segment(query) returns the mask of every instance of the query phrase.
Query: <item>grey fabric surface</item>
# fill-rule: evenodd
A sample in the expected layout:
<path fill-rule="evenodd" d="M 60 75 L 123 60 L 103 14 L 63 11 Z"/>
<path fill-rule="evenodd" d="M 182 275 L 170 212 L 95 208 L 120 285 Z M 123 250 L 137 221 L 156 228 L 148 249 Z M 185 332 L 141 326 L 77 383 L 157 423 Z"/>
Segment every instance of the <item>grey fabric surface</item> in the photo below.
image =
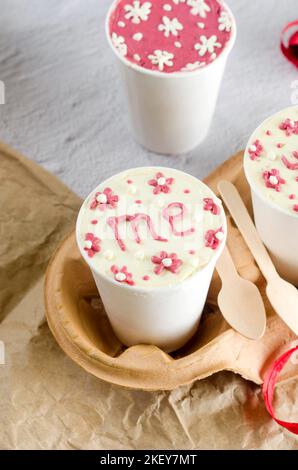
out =
<path fill-rule="evenodd" d="M 285 61 L 279 50 L 279 35 L 285 23 L 298 17 L 297 0 L 229 0 L 229 4 L 235 14 L 238 25 L 238 36 L 236 46 L 230 57 L 223 83 L 214 120 L 207 141 L 188 155 L 168 157 L 153 154 L 139 147 L 133 140 L 129 132 L 126 106 L 114 57 L 107 44 L 104 33 L 104 18 L 111 0 L 0 0 L 0 79 L 6 84 L 6 104 L 0 106 L 0 138 L 24 153 L 58 176 L 81 196 L 86 195 L 103 178 L 131 166 L 152 165 L 172 166 L 189 172 L 200 178 L 204 177 L 221 162 L 244 146 L 250 134 L 263 118 L 283 107 L 291 105 L 292 83 L 297 77 L 297 70 Z"/>

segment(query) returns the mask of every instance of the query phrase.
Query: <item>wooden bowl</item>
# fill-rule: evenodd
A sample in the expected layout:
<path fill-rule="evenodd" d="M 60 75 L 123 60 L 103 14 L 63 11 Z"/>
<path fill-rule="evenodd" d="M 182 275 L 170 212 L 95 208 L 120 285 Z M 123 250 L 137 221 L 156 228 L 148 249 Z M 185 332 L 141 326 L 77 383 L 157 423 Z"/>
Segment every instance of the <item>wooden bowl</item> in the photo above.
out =
<path fill-rule="evenodd" d="M 190 342 L 180 350 L 170 355 L 151 345 L 142 345 L 126 348 L 115 336 L 105 313 L 90 271 L 77 249 L 74 232 L 59 246 L 48 267 L 45 284 L 45 299 L 47 320 L 55 338 L 65 353 L 86 370 L 101 379 L 123 387 L 146 390 L 170 390 L 208 376 L 222 370 L 231 370 L 258 384 L 262 383 L 262 376 L 268 362 L 281 351 L 283 347 L 295 338 L 285 324 L 276 316 L 266 301 L 266 306 L 268 317 L 267 329 L 263 338 L 258 341 L 248 340 L 230 328 L 224 320 L 215 301 L 221 285 L 216 273 L 213 278 L 202 320 L 197 332 Z M 239 232 L 228 215 L 229 236 L 228 245 L 240 275 L 256 283 L 264 296 L 265 282 Z M 246 204 L 250 208 L 250 193 L 242 169 L 242 152 L 228 160 L 204 181 L 217 193 L 217 182 L 221 179 L 228 179 L 236 184 Z M 286 377 L 292 376 L 293 370 Z"/>

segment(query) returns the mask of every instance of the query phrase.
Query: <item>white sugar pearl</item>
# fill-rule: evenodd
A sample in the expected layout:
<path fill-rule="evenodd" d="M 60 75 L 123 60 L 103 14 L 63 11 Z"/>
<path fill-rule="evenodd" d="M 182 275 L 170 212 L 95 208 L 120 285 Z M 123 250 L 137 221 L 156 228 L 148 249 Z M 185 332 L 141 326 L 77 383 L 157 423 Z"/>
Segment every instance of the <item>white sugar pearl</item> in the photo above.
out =
<path fill-rule="evenodd" d="M 195 268 L 199 266 L 199 259 L 197 258 L 193 259 L 191 259 L 190 264 Z"/>
<path fill-rule="evenodd" d="M 118 24 L 119 27 L 124 28 L 125 26 L 125 22 L 121 21 L 119 21 Z"/>
<path fill-rule="evenodd" d="M 217 56 L 216 53 L 212 53 L 214 54 L 211 54 L 211 59 L 214 60 L 215 60 Z"/>
<path fill-rule="evenodd" d="M 139 260 L 144 260 L 145 256 L 145 253 L 144 252 L 140 250 L 141 251 L 136 252 L 135 254 L 135 258 Z"/>
<path fill-rule="evenodd" d="M 159 179 L 158 177 L 157 184 L 160 186 L 162 186 L 166 184 L 166 179 L 164 177 L 160 177 Z"/>
<path fill-rule="evenodd" d="M 219 241 L 223 240 L 224 237 L 224 233 L 222 232 L 217 232 L 215 236 Z"/>
<path fill-rule="evenodd" d="M 177 40 L 174 44 L 176 48 L 181 48 L 182 46 L 182 44 L 178 41 Z"/>
<path fill-rule="evenodd" d="M 195 218 L 197 222 L 201 222 L 203 219 L 203 213 L 201 211 L 197 211 L 196 215 L 195 213 Z"/>
<path fill-rule="evenodd" d="M 198 24 L 197 22 L 197 26 L 201 29 L 204 29 L 205 26 L 204 23 L 200 22 Z"/>
<path fill-rule="evenodd" d="M 138 62 L 141 61 L 141 58 L 139 54 L 134 54 L 133 56 L 134 60 Z"/>
<path fill-rule="evenodd" d="M 273 175 L 269 177 L 269 182 L 273 185 L 274 185 L 278 184 L 278 180 L 276 176 Z"/>
<path fill-rule="evenodd" d="M 250 150 L 253 152 L 254 152 L 258 149 L 257 148 L 254 144 L 250 146 Z"/>
<path fill-rule="evenodd" d="M 165 204 L 165 200 L 163 198 L 159 198 L 155 200 L 156 203 L 159 208 L 163 208 Z"/>
<path fill-rule="evenodd" d="M 172 6 L 168 4 L 165 4 L 163 7 L 164 10 L 167 11 L 171 11 L 172 10 Z"/>
<path fill-rule="evenodd" d="M 126 280 L 126 275 L 124 273 L 120 272 L 119 272 L 115 275 L 115 279 L 120 282 L 122 282 Z"/>
<path fill-rule="evenodd" d="M 162 264 L 166 267 L 171 267 L 173 262 L 172 263 L 172 259 L 170 258 L 165 258 L 162 260 Z"/>
<path fill-rule="evenodd" d="M 276 160 L 277 156 L 275 153 L 272 152 L 268 154 L 268 158 L 273 161 Z"/>
<path fill-rule="evenodd" d="M 85 240 L 85 246 L 87 249 L 91 249 L 92 247 L 92 241 L 91 240 L 87 240 L 86 242 Z"/>
<path fill-rule="evenodd" d="M 107 196 L 105 194 L 101 194 L 96 197 L 97 202 L 104 204 L 108 203 L 107 202 Z"/>
<path fill-rule="evenodd" d="M 112 260 L 114 257 L 114 252 L 111 250 L 106 250 L 103 255 L 105 259 L 110 260 Z"/>
<path fill-rule="evenodd" d="M 139 32 L 140 33 L 136 33 L 133 35 L 133 39 L 136 41 L 141 41 L 143 37 L 143 34 Z"/>
<path fill-rule="evenodd" d="M 128 192 L 132 195 L 136 194 L 137 190 L 136 186 L 132 186 L 134 185 L 130 186 Z"/>
<path fill-rule="evenodd" d="M 292 120 L 290 120 L 289 123 L 291 127 L 295 127 L 295 122 Z"/>

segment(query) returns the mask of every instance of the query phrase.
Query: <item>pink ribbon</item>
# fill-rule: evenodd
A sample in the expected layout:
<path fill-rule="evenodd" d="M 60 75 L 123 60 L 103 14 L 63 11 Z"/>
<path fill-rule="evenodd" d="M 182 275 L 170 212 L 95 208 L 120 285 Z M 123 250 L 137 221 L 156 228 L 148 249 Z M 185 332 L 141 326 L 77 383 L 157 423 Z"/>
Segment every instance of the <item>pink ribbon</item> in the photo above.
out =
<path fill-rule="evenodd" d="M 281 420 L 276 418 L 273 407 L 274 393 L 275 386 L 279 375 L 282 370 L 293 354 L 298 351 L 298 346 L 291 349 L 278 358 L 273 364 L 269 370 L 264 381 L 263 388 L 263 395 L 266 407 L 268 411 L 271 416 L 277 423 L 291 432 L 298 435 L 298 423 L 294 423 Z"/>
<path fill-rule="evenodd" d="M 281 49 L 285 57 L 291 62 L 298 68 L 298 20 L 288 23 L 282 31 L 281 38 Z"/>

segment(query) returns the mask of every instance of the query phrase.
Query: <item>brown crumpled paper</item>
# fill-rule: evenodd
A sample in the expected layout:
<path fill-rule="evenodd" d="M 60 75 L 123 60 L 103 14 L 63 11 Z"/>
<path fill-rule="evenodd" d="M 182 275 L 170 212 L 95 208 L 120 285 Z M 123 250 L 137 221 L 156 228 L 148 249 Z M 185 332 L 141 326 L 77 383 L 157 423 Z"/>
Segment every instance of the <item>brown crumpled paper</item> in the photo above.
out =
<path fill-rule="evenodd" d="M 7 147 L 0 145 L 0 223 L 1 231 L 0 254 L 0 339 L 5 345 L 5 364 L 0 366 L 0 449 L 233 449 L 298 449 L 298 439 L 274 423 L 265 409 L 260 388 L 229 372 L 223 372 L 171 392 L 149 392 L 122 390 L 101 381 L 88 374 L 69 359 L 58 347 L 48 328 L 44 318 L 43 293 L 43 276 L 46 264 L 56 245 L 73 226 L 80 200 L 55 178 Z M 279 387 L 276 396 L 276 408 L 280 417 L 298 421 L 298 381 L 293 380 Z"/>

